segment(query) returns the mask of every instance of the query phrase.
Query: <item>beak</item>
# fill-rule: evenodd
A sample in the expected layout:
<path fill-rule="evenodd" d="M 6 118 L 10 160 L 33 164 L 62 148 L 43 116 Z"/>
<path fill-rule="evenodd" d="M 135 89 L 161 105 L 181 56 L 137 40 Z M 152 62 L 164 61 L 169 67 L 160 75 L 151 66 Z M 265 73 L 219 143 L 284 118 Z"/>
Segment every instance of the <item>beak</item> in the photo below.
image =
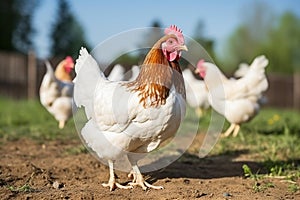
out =
<path fill-rule="evenodd" d="M 188 49 L 186 45 L 182 45 L 180 46 L 179 46 L 178 50 L 181 50 L 188 51 Z"/>
<path fill-rule="evenodd" d="M 200 72 L 198 68 L 197 67 L 194 71 L 194 73 L 198 74 Z"/>

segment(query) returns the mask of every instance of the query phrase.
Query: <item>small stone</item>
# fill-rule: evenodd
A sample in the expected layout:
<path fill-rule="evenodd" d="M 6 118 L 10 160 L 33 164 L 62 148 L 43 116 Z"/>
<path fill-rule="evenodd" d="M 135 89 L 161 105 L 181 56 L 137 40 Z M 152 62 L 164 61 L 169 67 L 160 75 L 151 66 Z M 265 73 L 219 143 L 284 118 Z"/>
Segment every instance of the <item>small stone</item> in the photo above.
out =
<path fill-rule="evenodd" d="M 206 193 L 197 193 L 195 196 L 195 198 L 200 198 L 207 195 Z"/>
<path fill-rule="evenodd" d="M 64 187 L 64 184 L 62 183 L 58 183 L 60 182 L 57 181 L 53 182 L 52 186 L 56 189 L 60 189 Z"/>
<path fill-rule="evenodd" d="M 186 184 L 189 184 L 190 182 L 190 180 L 188 179 L 184 179 L 184 181 L 182 181 Z"/>
<path fill-rule="evenodd" d="M 226 192 L 222 194 L 224 195 L 222 196 L 227 197 L 231 197 L 232 195 L 230 193 Z"/>

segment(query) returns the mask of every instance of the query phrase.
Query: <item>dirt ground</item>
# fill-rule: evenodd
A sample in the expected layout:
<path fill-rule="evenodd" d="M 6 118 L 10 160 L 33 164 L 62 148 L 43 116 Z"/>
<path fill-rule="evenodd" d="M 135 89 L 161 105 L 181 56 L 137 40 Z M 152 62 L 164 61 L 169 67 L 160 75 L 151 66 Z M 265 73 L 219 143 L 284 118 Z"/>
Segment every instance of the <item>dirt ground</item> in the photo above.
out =
<path fill-rule="evenodd" d="M 147 175 L 148 181 L 154 185 L 160 185 L 165 188 L 162 190 L 151 190 L 143 191 L 140 187 L 136 187 L 130 190 L 125 190 L 117 189 L 111 192 L 106 188 L 102 187 L 101 183 L 107 182 L 108 178 L 108 167 L 101 164 L 91 155 L 80 151 L 76 151 L 81 144 L 80 140 L 68 141 L 50 141 L 43 143 L 27 139 L 21 139 L 16 141 L 4 142 L 0 141 L 0 153 L 1 157 L 0 168 L 0 199 L 105 199 L 193 199 L 241 199 L 245 200 L 262 199 L 300 199 L 300 192 L 292 193 L 288 188 L 290 184 L 286 181 L 281 179 L 266 179 L 260 180 L 257 186 L 269 185 L 258 192 L 253 189 L 255 182 L 253 179 L 247 179 L 243 178 L 242 164 L 246 164 L 253 170 L 260 168 L 259 164 L 245 159 L 244 152 L 239 152 L 235 155 L 225 156 L 207 157 L 203 159 L 199 159 L 196 155 L 186 153 L 180 159 L 164 169 Z M 130 180 L 124 172 L 116 172 L 120 182 L 124 184 L 128 183 Z"/>

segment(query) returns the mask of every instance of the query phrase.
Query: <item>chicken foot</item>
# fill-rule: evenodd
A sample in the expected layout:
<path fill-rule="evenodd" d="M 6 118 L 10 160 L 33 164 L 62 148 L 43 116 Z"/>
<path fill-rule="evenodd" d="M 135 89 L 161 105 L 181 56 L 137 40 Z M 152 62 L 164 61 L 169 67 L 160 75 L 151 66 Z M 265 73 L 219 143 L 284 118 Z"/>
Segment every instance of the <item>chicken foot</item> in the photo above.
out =
<path fill-rule="evenodd" d="M 240 125 L 236 125 L 234 130 L 233 133 L 233 137 L 236 137 L 237 136 L 240 129 Z"/>
<path fill-rule="evenodd" d="M 197 107 L 195 112 L 196 112 L 197 117 L 202 117 L 203 115 L 203 110 L 199 107 Z"/>
<path fill-rule="evenodd" d="M 240 125 L 232 123 L 228 129 L 227 128 L 226 132 L 221 135 L 223 137 L 227 137 L 232 133 L 233 133 L 233 137 L 236 137 L 240 129 Z"/>
<path fill-rule="evenodd" d="M 138 186 L 142 187 L 143 190 L 147 190 L 147 188 L 158 189 L 165 189 L 161 186 L 154 186 L 145 181 L 137 165 L 133 165 L 132 168 L 133 168 L 133 172 L 129 172 L 131 173 L 127 176 L 133 177 L 133 181 L 129 183 L 129 185 L 134 186 L 138 185 Z"/>
<path fill-rule="evenodd" d="M 59 128 L 62 129 L 63 129 L 65 125 L 65 121 L 61 120 L 60 122 L 59 120 Z"/>
<path fill-rule="evenodd" d="M 112 191 L 116 188 L 125 189 L 131 189 L 134 187 L 130 185 L 128 186 L 124 186 L 116 182 L 115 177 L 113 165 L 113 161 L 109 160 L 108 162 L 109 166 L 110 176 L 108 183 L 103 183 L 102 186 L 105 187 L 109 187 L 110 189 L 110 191 Z"/>

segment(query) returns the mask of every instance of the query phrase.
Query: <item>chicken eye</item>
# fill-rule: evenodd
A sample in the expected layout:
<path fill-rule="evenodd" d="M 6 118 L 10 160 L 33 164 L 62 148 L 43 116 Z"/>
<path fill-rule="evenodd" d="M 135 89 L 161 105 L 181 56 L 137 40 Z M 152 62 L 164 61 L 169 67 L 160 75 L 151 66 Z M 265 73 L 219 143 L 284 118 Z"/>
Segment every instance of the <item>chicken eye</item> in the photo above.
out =
<path fill-rule="evenodd" d="M 169 44 L 173 44 L 173 40 L 169 40 Z"/>

